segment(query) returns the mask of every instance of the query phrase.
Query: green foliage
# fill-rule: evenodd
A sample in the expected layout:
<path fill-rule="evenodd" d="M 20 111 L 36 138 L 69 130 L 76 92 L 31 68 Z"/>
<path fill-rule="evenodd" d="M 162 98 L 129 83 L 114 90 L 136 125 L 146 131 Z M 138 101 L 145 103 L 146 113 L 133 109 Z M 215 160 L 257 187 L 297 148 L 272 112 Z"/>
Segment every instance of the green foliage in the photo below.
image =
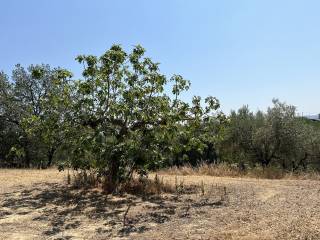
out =
<path fill-rule="evenodd" d="M 60 135 L 63 140 L 62 147 L 68 152 L 68 156 L 63 163 L 76 169 L 96 169 L 98 174 L 105 177 L 105 186 L 108 191 L 113 191 L 118 184 L 131 178 L 134 171 L 144 175 L 150 169 L 162 166 L 172 159 L 174 154 L 181 152 L 185 148 L 203 152 L 205 135 L 201 133 L 191 137 L 192 134 L 197 132 L 196 128 L 201 125 L 212 121 L 214 111 L 218 109 L 219 103 L 214 97 L 208 97 L 205 101 L 208 105 L 202 109 L 200 102 L 200 97 L 194 97 L 191 105 L 179 99 L 179 95 L 184 91 L 188 90 L 190 83 L 177 74 L 168 80 L 159 70 L 159 64 L 144 56 L 145 50 L 140 46 L 135 46 L 131 53 L 127 53 L 118 45 L 114 45 L 100 57 L 88 55 L 80 55 L 75 59 L 84 66 L 83 75 L 84 79 L 70 83 L 66 82 L 65 86 L 61 87 L 63 80 L 71 75 L 57 75 L 49 96 L 45 102 L 43 118 L 29 118 L 31 130 L 39 129 L 44 136 L 44 142 L 50 145 L 55 136 Z M 173 82 L 173 100 L 163 91 L 169 82 Z M 181 138 L 189 141 L 185 146 L 178 141 L 175 145 L 173 141 L 181 134 Z M 40 78 L 42 73 L 37 70 L 34 74 Z"/>
<path fill-rule="evenodd" d="M 308 162 L 319 158 L 319 130 L 304 120 L 296 116 L 296 111 L 295 107 L 282 103 L 277 100 L 273 100 L 273 107 L 269 108 L 267 113 L 258 112 L 255 114 L 249 111 L 248 107 L 244 107 L 235 112 L 233 111 L 230 116 L 225 138 L 222 145 L 224 157 L 228 159 L 232 162 L 234 161 L 240 164 L 248 164 L 252 166 L 259 164 L 266 167 L 272 164 L 281 167 L 286 170 L 296 170 L 300 168 L 306 168 Z"/>
<path fill-rule="evenodd" d="M 59 138 L 58 131 L 54 132 L 50 129 L 58 129 L 53 126 L 50 127 L 50 121 L 45 120 L 51 118 L 52 122 L 54 120 L 53 115 L 48 112 L 53 106 L 51 101 L 49 106 L 47 103 L 51 96 L 61 95 L 61 92 L 57 93 L 57 85 L 56 80 L 60 81 L 65 77 L 67 72 L 61 69 L 52 69 L 47 65 L 32 65 L 26 70 L 18 64 L 13 71 L 11 80 L 3 73 L 0 74 L 0 120 L 3 124 L 3 131 L 0 136 L 7 139 L 5 142 L 1 141 L 2 144 L 0 154 L 1 165 L 6 164 L 10 166 L 10 157 L 15 146 L 20 146 L 24 151 L 24 156 L 19 158 L 15 166 L 26 166 L 24 167 L 35 166 L 42 167 L 49 166 L 52 162 L 55 151 L 59 144 L 57 138 Z M 47 135 L 50 131 L 51 136 Z M 61 82 L 58 82 L 60 87 Z"/>
<path fill-rule="evenodd" d="M 291 170 L 295 171 L 319 166 L 320 152 L 320 124 L 311 122 L 296 116 L 296 108 L 274 99 L 273 104 L 265 113 L 260 111 L 254 113 L 246 106 L 226 116 L 219 111 L 220 103 L 216 98 L 210 96 L 204 99 L 195 95 L 190 102 L 183 101 L 179 96 L 190 89 L 190 82 L 178 74 L 168 78 L 160 72 L 159 64 L 145 56 L 145 49 L 139 45 L 134 47 L 131 52 L 125 52 L 120 45 L 114 45 L 100 56 L 80 55 L 75 59 L 83 66 L 82 79 L 73 79 L 72 73 L 62 68 L 51 69 L 48 65 L 31 65 L 27 70 L 18 64 L 12 74 L 11 79 L 0 71 L 0 166 L 29 167 L 47 167 L 55 163 L 61 171 L 65 168 L 79 169 L 84 173 L 88 170 L 96 174 L 99 179 L 104 179 L 104 185 L 107 191 L 112 192 L 118 185 L 130 180 L 135 172 L 143 176 L 150 170 L 174 165 L 179 166 L 187 164 L 195 166 L 204 162 L 209 163 L 227 162 L 231 164 L 236 163 L 241 169 L 258 165 L 264 167 L 271 166 L 275 169 Z"/>

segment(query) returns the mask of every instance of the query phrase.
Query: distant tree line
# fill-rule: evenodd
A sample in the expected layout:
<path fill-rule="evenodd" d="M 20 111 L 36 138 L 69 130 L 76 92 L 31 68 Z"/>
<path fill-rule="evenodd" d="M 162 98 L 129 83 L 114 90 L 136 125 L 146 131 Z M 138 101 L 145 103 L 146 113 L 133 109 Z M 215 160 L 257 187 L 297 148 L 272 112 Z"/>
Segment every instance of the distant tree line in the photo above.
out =
<path fill-rule="evenodd" d="M 318 169 L 320 162 L 320 123 L 311 121 L 297 116 L 295 107 L 282 103 L 277 100 L 273 100 L 273 106 L 268 108 L 266 113 L 259 111 L 255 113 L 251 112 L 246 105 L 236 112 L 233 110 L 228 118 L 228 122 L 226 126 L 223 139 L 220 143 L 221 156 L 223 161 L 229 161 L 238 163 L 240 165 L 246 165 L 252 167 L 259 165 L 264 167 L 273 166 L 286 170 L 294 171 L 301 170 L 307 170 L 307 168 Z"/>
<path fill-rule="evenodd" d="M 130 53 L 126 53 L 119 45 L 114 45 L 101 56 L 79 55 L 76 60 L 83 65 L 83 78 L 79 80 L 72 77 L 72 73 L 62 68 L 51 68 L 47 65 L 32 65 L 26 69 L 19 65 L 14 68 L 11 77 L 0 71 L 0 167 L 32 167 L 45 168 L 55 164 L 62 169 L 66 167 L 85 170 L 94 169 L 98 177 L 103 177 L 107 191 L 113 191 L 117 185 L 131 178 L 134 171 L 144 175 L 150 170 L 169 166 L 190 164 L 194 166 L 204 163 L 214 163 L 225 162 L 237 165 L 241 168 L 260 166 L 264 167 L 273 166 L 286 170 L 295 171 L 310 168 L 318 169 L 320 161 L 320 125 L 297 117 L 295 108 L 275 100 L 267 112 L 252 113 L 246 106 L 226 116 L 219 110 L 220 106 L 219 101 L 213 97 L 208 97 L 203 100 L 196 95 L 190 103 L 180 100 L 180 94 L 189 89 L 190 83 L 178 74 L 168 78 L 159 71 L 159 64 L 144 56 L 145 50 L 140 46 L 135 46 Z"/>

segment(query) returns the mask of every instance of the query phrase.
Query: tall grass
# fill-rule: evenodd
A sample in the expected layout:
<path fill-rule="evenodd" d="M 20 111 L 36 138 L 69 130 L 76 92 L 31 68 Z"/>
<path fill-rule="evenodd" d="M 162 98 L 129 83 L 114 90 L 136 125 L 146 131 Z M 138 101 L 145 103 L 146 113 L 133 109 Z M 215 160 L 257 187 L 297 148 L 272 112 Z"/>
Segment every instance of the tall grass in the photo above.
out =
<path fill-rule="evenodd" d="M 245 170 L 241 170 L 236 166 L 225 163 L 221 163 L 219 164 L 203 164 L 196 167 L 188 166 L 190 165 L 185 166 L 177 167 L 176 166 L 165 169 L 158 171 L 159 174 L 178 175 L 184 175 L 182 176 L 191 175 L 203 175 L 221 177 L 235 177 L 233 178 L 242 177 L 254 178 L 271 179 L 298 179 L 305 180 L 303 179 L 316 180 L 320 180 L 320 176 L 319 172 L 314 171 L 302 172 L 291 172 L 285 171 L 280 168 L 272 167 L 268 167 L 264 168 L 260 167 L 248 168 Z"/>

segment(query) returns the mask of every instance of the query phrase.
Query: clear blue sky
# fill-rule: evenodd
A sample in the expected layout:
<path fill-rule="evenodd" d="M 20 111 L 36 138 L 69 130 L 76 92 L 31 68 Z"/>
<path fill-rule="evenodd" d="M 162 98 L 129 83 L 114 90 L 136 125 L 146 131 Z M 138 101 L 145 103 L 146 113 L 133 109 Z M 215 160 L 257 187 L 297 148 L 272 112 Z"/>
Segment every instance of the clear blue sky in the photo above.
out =
<path fill-rule="evenodd" d="M 61 66 L 69 69 L 79 76 L 81 68 L 73 59 L 79 54 L 102 54 L 112 43 L 120 43 L 127 49 L 136 44 L 141 44 L 148 50 L 147 54 L 157 61 L 161 62 L 161 70 L 168 75 L 174 73 L 181 74 L 192 82 L 191 90 L 184 98 L 189 99 L 193 94 L 203 96 L 212 95 L 218 97 L 222 104 L 222 109 L 227 112 L 248 103 L 253 110 L 266 109 L 274 97 L 298 107 L 299 112 L 308 114 L 320 112 L 319 98 L 320 82 L 320 1 L 298 0 L 233 0 L 192 0 L 157 0 L 115 1 L 99 0 L 57 0 L 53 1 L 35 0 L 0 0 L 0 68 L 9 74 L 15 64 L 20 63 L 25 66 L 37 63 L 47 63 L 53 66 Z"/>

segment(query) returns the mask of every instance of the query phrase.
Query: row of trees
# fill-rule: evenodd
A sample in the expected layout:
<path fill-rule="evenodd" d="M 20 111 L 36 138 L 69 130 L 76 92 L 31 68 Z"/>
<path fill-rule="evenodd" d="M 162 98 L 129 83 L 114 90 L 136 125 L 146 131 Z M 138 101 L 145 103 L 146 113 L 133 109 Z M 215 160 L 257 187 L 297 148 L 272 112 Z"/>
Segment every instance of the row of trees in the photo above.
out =
<path fill-rule="evenodd" d="M 76 60 L 83 65 L 83 79 L 79 80 L 73 79 L 71 72 L 60 68 L 52 69 L 47 65 L 32 65 L 26 70 L 17 64 L 10 79 L 4 72 L 0 73 L 0 165 L 10 167 L 49 167 L 54 161 L 60 168 L 69 167 L 77 169 L 94 169 L 97 175 L 103 177 L 106 190 L 111 191 L 120 183 L 129 179 L 135 171 L 141 174 L 146 174 L 148 170 L 167 166 L 189 164 L 196 165 L 203 162 L 214 163 L 221 161 L 236 163 L 242 166 L 259 164 L 265 167 L 272 164 L 287 169 L 295 170 L 307 167 L 310 162 L 316 164 L 319 158 L 320 134 L 319 127 L 296 117 L 296 112 L 294 107 L 275 101 L 274 106 L 265 113 L 259 112 L 254 114 L 245 107 L 227 117 L 219 111 L 219 102 L 214 96 L 203 99 L 194 96 L 191 103 L 184 102 L 179 97 L 181 93 L 189 89 L 190 83 L 178 74 L 168 78 L 159 72 L 159 64 L 144 56 L 145 50 L 140 46 L 136 46 L 130 53 L 126 53 L 119 45 L 114 45 L 101 56 L 79 55 Z"/>
<path fill-rule="evenodd" d="M 300 169 L 305 170 L 309 167 L 318 168 L 320 163 L 320 124 L 317 122 L 311 122 L 296 115 L 296 108 L 282 103 L 277 100 L 273 100 L 273 106 L 269 108 L 266 113 L 259 111 L 256 113 L 251 112 L 247 106 L 240 109 L 236 112 L 232 111 L 229 117 L 229 121 L 224 134 L 224 138 L 221 144 L 221 155 L 225 161 L 237 162 L 241 165 L 245 164 L 250 166 L 261 165 L 265 167 L 272 165 L 287 170 L 295 171 Z"/>

